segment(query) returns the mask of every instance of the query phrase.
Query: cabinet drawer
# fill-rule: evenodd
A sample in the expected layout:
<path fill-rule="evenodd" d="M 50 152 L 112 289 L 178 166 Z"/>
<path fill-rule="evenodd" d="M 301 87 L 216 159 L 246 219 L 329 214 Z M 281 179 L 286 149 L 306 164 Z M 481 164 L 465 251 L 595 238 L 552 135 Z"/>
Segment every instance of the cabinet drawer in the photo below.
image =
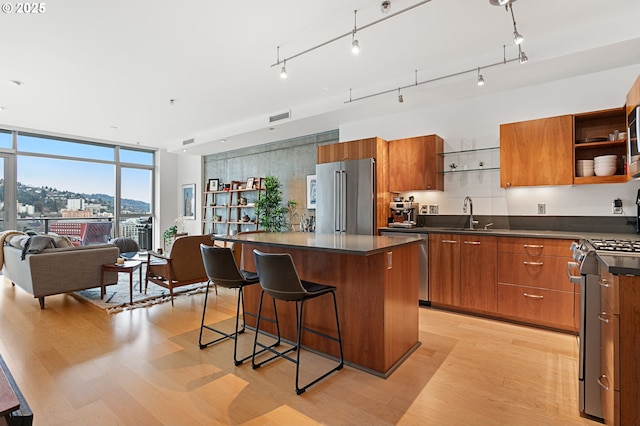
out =
<path fill-rule="evenodd" d="M 498 313 L 512 319 L 520 320 L 546 326 L 574 331 L 574 296 L 573 292 L 568 292 L 513 285 L 498 283 Z"/>
<path fill-rule="evenodd" d="M 498 283 L 514 284 L 533 287 L 560 290 L 574 293 L 574 284 L 568 281 L 566 274 L 566 267 L 568 259 L 563 257 L 545 256 L 540 256 L 536 258 L 532 258 L 528 255 L 524 254 L 510 253 L 498 253 Z"/>
<path fill-rule="evenodd" d="M 608 306 L 611 310 L 613 314 L 618 315 L 620 314 L 619 303 L 619 279 L 607 271 L 601 271 L 599 282 L 601 291 L 601 306 Z"/>
<path fill-rule="evenodd" d="M 571 252 L 570 247 L 573 240 L 536 238 L 514 237 L 503 237 L 498 239 L 498 251 L 508 253 L 517 253 L 526 254 L 534 257 L 539 256 L 558 256 L 571 257 Z"/>

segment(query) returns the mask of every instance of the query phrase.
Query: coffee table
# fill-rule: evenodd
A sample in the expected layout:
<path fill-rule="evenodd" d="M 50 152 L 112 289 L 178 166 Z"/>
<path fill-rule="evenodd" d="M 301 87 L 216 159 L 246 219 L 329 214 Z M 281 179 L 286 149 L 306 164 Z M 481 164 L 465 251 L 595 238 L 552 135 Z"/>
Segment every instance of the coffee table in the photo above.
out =
<path fill-rule="evenodd" d="M 106 293 L 106 290 L 104 282 L 104 272 L 129 273 L 130 292 L 130 303 L 134 302 L 133 301 L 133 273 L 136 269 L 140 271 L 139 272 L 140 292 L 142 292 L 142 261 L 138 260 L 128 260 L 121 264 L 114 263 L 106 264 L 101 265 L 101 298 L 103 298 Z"/>

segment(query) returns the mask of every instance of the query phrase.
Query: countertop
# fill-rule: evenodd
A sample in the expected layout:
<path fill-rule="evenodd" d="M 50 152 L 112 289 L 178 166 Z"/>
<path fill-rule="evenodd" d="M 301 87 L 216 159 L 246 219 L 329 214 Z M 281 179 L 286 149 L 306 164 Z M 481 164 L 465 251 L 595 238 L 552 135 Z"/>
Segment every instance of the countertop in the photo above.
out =
<path fill-rule="evenodd" d="M 378 229 L 380 230 L 396 232 L 421 234 L 442 233 L 485 235 L 519 237 L 569 239 L 575 240 L 584 239 L 615 239 L 640 240 L 640 235 L 634 234 L 626 234 L 599 232 L 573 232 L 533 230 L 493 229 L 486 230 L 482 229 L 472 230 L 459 228 L 431 227 L 397 228 L 388 227 Z M 598 254 L 601 264 L 609 272 L 615 275 L 629 275 L 640 276 L 640 256 L 618 255 L 613 255 L 608 254 Z"/>
<path fill-rule="evenodd" d="M 232 242 L 250 242 L 257 245 L 275 246 L 331 252 L 345 254 L 350 254 L 366 256 L 386 251 L 395 247 L 418 243 L 423 241 L 420 237 L 416 236 L 395 237 L 335 234 L 322 234 L 298 232 L 273 233 L 267 232 L 265 233 L 243 234 L 232 236 L 215 236 L 216 240 Z"/>

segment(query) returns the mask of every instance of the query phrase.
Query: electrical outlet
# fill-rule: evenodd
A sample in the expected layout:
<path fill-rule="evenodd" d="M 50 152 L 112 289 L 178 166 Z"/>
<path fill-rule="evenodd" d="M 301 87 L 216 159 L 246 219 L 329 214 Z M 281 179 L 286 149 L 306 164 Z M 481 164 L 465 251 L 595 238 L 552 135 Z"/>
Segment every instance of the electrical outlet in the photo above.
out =
<path fill-rule="evenodd" d="M 538 214 L 546 214 L 546 204 L 544 203 L 538 203 L 537 208 Z"/>
<path fill-rule="evenodd" d="M 439 214 L 439 206 L 437 205 L 429 205 L 429 214 L 433 214 L 435 215 Z"/>
<path fill-rule="evenodd" d="M 616 200 L 615 198 L 612 204 L 612 213 L 615 214 L 623 214 L 623 211 L 622 200 L 618 198 Z"/>
<path fill-rule="evenodd" d="M 427 215 L 428 213 L 428 209 L 429 209 L 428 205 L 421 205 L 420 208 L 420 214 L 423 215 Z"/>

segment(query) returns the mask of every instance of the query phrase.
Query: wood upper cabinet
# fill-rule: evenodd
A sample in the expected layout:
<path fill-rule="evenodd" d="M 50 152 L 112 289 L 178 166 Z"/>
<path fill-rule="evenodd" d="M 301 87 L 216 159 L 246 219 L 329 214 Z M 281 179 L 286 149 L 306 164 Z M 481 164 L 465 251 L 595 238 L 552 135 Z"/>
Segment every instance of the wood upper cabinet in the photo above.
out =
<path fill-rule="evenodd" d="M 460 281 L 461 277 L 460 272 L 460 247 L 461 235 L 453 234 L 429 234 L 429 298 L 433 305 L 443 305 L 457 307 L 460 305 Z"/>
<path fill-rule="evenodd" d="M 495 313 L 497 309 L 497 238 L 488 236 L 462 235 L 460 247 L 461 254 L 460 277 L 461 298 L 460 303 L 461 307 L 476 311 Z"/>
<path fill-rule="evenodd" d="M 394 192 L 402 192 L 416 190 L 444 190 L 444 178 L 443 171 L 444 159 L 442 155 L 444 143 L 442 138 L 436 135 L 430 135 L 389 141 L 389 191 Z"/>
<path fill-rule="evenodd" d="M 569 185 L 573 183 L 573 115 L 567 115 L 556 117 L 500 125 L 500 170 L 501 187 L 552 185 Z"/>
<path fill-rule="evenodd" d="M 630 90 L 627 95 L 626 100 L 626 115 L 628 116 L 635 107 L 640 104 L 640 75 L 638 77 Z"/>

